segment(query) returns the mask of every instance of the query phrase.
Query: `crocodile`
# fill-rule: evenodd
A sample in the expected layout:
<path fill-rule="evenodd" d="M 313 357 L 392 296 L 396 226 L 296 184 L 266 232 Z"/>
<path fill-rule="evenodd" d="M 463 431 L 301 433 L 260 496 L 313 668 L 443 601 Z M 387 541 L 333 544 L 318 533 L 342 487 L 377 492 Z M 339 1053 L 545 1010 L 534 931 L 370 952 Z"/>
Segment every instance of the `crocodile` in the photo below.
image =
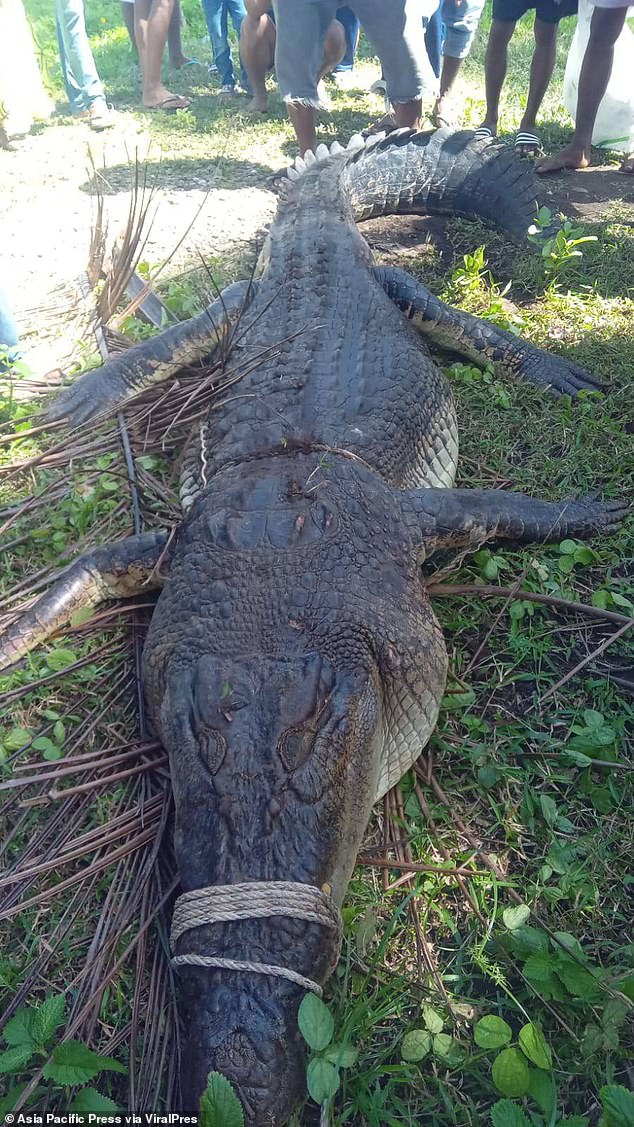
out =
<path fill-rule="evenodd" d="M 0 665 L 9 666 L 63 625 L 78 608 L 156 587 L 161 589 L 144 646 L 142 678 L 152 725 L 169 754 L 175 805 L 175 848 L 182 892 L 175 906 L 172 939 L 185 1041 L 181 1081 L 183 1110 L 195 1112 L 210 1069 L 224 1073 L 235 1086 L 249 1124 L 283 1125 L 305 1093 L 305 1067 L 296 1014 L 307 989 L 319 992 L 338 960 L 341 906 L 373 804 L 414 764 L 434 729 L 447 675 L 447 650 L 421 577 L 421 563 L 440 549 L 464 551 L 487 542 L 525 544 L 611 532 L 626 512 L 621 501 L 573 500 L 551 503 L 513 492 L 453 488 L 458 456 L 456 417 L 450 387 L 430 355 L 428 340 L 565 395 L 601 385 L 578 366 L 441 302 L 406 272 L 376 265 L 356 222 L 387 213 L 435 212 L 480 217 L 522 240 L 536 212 L 532 173 L 502 145 L 476 141 L 469 132 L 402 132 L 309 153 L 291 168 L 254 279 L 229 286 L 205 312 L 125 351 L 65 388 L 48 409 L 48 418 L 78 424 L 113 411 L 150 385 L 200 360 L 224 356 L 226 387 L 188 441 L 180 474 L 183 518 L 175 536 L 150 531 L 81 556 L 0 638 Z"/>

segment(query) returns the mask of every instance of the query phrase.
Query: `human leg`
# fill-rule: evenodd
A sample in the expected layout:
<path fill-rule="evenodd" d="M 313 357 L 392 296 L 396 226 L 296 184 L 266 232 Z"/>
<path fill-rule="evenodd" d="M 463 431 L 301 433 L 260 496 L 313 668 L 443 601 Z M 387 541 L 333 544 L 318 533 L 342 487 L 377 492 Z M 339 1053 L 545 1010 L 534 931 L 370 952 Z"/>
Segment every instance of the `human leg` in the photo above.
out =
<path fill-rule="evenodd" d="M 535 47 L 531 63 L 528 94 L 525 110 L 519 126 L 515 150 L 521 156 L 534 155 L 539 149 L 539 142 L 535 136 L 536 117 L 549 84 L 555 64 L 558 24 L 545 22 L 536 16 L 534 24 Z M 523 134 L 526 140 L 520 140 Z"/>
<path fill-rule="evenodd" d="M 181 7 L 180 0 L 175 0 L 171 18 L 169 23 L 167 41 L 170 64 L 177 68 L 185 66 L 192 61 L 183 53 L 181 35 L 183 23 L 183 17 Z"/>
<path fill-rule="evenodd" d="M 397 0 L 388 6 L 381 0 L 357 0 L 355 7 L 365 31 L 381 59 L 387 87 L 387 95 L 394 108 L 397 126 L 418 128 L 420 124 L 423 96 L 435 94 L 437 81 L 427 55 L 424 37 L 424 25 L 427 21 L 427 6 L 420 0 Z"/>
<path fill-rule="evenodd" d="M 575 128 L 570 143 L 551 157 L 538 162 L 535 170 L 542 174 L 568 168 L 583 168 L 589 164 L 591 155 L 591 139 L 598 108 L 607 88 L 614 60 L 614 45 L 624 25 L 627 14 L 627 7 L 602 7 L 596 6 L 592 17 L 590 34 L 580 73 Z M 634 161 L 625 160 L 624 171 L 634 171 Z"/>
<path fill-rule="evenodd" d="M 469 54 L 484 6 L 483 0 L 443 0 L 440 8 L 440 12 L 445 29 L 445 35 L 439 95 L 433 112 L 438 124 L 454 124 L 450 97 L 451 91 L 463 61 Z"/>
<path fill-rule="evenodd" d="M 480 130 L 488 130 L 491 136 L 496 136 L 499 110 L 499 101 L 506 74 L 508 45 L 515 29 L 515 20 L 500 20 L 494 18 L 490 30 L 485 59 L 486 114 Z"/>
<path fill-rule="evenodd" d="M 72 114 L 77 115 L 89 110 L 94 103 L 105 102 L 104 90 L 97 72 L 85 27 L 83 0 L 55 0 L 55 12 L 61 65 Z"/>
<path fill-rule="evenodd" d="M 267 14 L 248 10 L 241 26 L 240 39 L 240 55 L 247 74 L 249 88 L 252 92 L 253 96 L 247 108 L 256 112 L 265 112 L 268 107 L 268 97 L 265 81 L 267 72 L 274 66 L 276 34 L 275 26 Z"/>
<path fill-rule="evenodd" d="M 275 0 L 275 10 L 277 31 L 275 57 L 275 64 L 279 87 L 298 141 L 301 154 L 316 147 L 315 112 L 320 105 L 317 87 L 324 63 L 324 44 L 333 19 L 336 6 L 334 0 Z"/>
<path fill-rule="evenodd" d="M 222 0 L 201 0 L 213 52 L 214 61 L 217 68 L 221 88 L 234 88 L 237 83 L 232 61 L 227 29 L 226 11 Z"/>
<path fill-rule="evenodd" d="M 161 76 L 161 66 L 163 54 L 167 40 L 169 25 L 174 8 L 174 0 L 135 0 L 135 35 L 138 49 L 142 75 L 142 101 L 145 108 L 173 110 L 186 107 L 191 104 L 191 99 L 172 94 L 163 84 Z"/>

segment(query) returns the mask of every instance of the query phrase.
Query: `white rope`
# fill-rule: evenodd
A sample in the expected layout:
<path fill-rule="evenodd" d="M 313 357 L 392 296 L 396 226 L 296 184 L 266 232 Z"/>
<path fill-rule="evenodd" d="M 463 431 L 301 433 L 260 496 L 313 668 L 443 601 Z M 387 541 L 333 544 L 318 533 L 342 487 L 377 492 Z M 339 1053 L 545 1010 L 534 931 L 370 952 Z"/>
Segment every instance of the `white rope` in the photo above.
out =
<path fill-rule="evenodd" d="M 189 891 L 178 897 L 174 909 L 170 939 L 172 951 L 185 931 L 207 924 L 278 916 L 303 919 L 334 930 L 338 946 L 341 932 L 341 915 L 331 899 L 329 886 L 321 888 L 296 882 L 274 881 L 254 882 L 233 885 L 213 886 Z M 171 959 L 174 965 L 196 965 L 283 977 L 321 996 L 323 990 L 316 982 L 292 970 L 276 965 L 193 954 L 180 954 Z"/>
<path fill-rule="evenodd" d="M 225 969 L 266 975 L 285 978 L 316 994 L 321 997 L 323 993 L 322 987 L 312 980 L 292 970 L 273 964 L 266 964 L 244 960 L 236 960 L 210 956 L 201 956 L 193 954 L 172 957 L 172 965 L 192 965 Z"/>

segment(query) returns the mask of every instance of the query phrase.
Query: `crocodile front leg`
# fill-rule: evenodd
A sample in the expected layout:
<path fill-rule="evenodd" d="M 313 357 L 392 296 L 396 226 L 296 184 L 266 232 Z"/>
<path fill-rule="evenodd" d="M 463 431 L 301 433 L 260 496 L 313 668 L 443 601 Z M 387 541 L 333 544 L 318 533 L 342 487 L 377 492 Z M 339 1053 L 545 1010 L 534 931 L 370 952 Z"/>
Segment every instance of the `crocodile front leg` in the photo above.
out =
<path fill-rule="evenodd" d="M 86 373 L 59 394 L 45 412 L 46 421 L 52 422 L 65 418 L 71 425 L 78 425 L 96 416 L 111 412 L 139 394 L 147 388 L 172 376 L 185 366 L 190 365 L 206 356 L 213 358 L 220 349 L 230 329 L 253 298 L 255 287 L 250 281 L 240 281 L 226 288 L 216 300 L 197 316 L 173 326 L 162 333 L 117 355 L 102 367 Z"/>
<path fill-rule="evenodd" d="M 490 322 L 445 304 L 405 271 L 392 267 L 375 267 L 375 277 L 386 293 L 422 334 L 439 347 L 457 352 L 472 361 L 482 369 L 491 363 L 499 374 L 518 376 L 544 388 L 549 388 L 558 393 L 574 396 L 581 390 L 604 390 L 604 385 L 600 380 L 565 358 L 541 349 Z"/>
<path fill-rule="evenodd" d="M 557 502 L 542 501 L 522 494 L 497 490 L 441 489 L 430 488 L 404 492 L 401 503 L 404 512 L 412 517 L 422 532 L 425 551 L 428 556 L 438 549 L 451 548 L 474 548 L 487 540 L 518 544 L 559 542 L 566 537 L 586 539 L 598 534 L 609 534 L 615 531 L 629 511 L 627 505 L 620 500 L 603 502 L 587 498 Z"/>
<path fill-rule="evenodd" d="M 94 607 L 105 600 L 138 595 L 162 586 L 164 578 L 159 569 L 163 564 L 169 542 L 170 532 L 163 531 L 146 533 L 119 541 L 86 554 L 75 561 L 46 594 L 39 598 L 33 606 L 14 621 L 0 636 L 0 671 L 12 665 L 43 642 L 55 631 L 66 624 L 77 610 Z"/>

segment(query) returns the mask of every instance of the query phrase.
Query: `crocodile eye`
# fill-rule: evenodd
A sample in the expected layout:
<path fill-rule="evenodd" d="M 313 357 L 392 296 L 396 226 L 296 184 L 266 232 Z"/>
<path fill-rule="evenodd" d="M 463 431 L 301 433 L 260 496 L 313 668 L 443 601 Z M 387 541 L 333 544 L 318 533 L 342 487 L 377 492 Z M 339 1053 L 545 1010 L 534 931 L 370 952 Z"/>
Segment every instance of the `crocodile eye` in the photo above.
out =
<path fill-rule="evenodd" d="M 314 728 L 300 728 L 290 729 L 282 735 L 278 743 L 278 750 L 283 763 L 288 771 L 294 771 L 306 761 L 312 749 L 315 737 Z"/>
<path fill-rule="evenodd" d="M 210 773 L 215 774 L 219 769 L 224 759 L 226 752 L 226 742 L 223 736 L 218 732 L 212 729 L 204 729 L 198 731 L 198 749 L 200 758 L 203 765 Z"/>

